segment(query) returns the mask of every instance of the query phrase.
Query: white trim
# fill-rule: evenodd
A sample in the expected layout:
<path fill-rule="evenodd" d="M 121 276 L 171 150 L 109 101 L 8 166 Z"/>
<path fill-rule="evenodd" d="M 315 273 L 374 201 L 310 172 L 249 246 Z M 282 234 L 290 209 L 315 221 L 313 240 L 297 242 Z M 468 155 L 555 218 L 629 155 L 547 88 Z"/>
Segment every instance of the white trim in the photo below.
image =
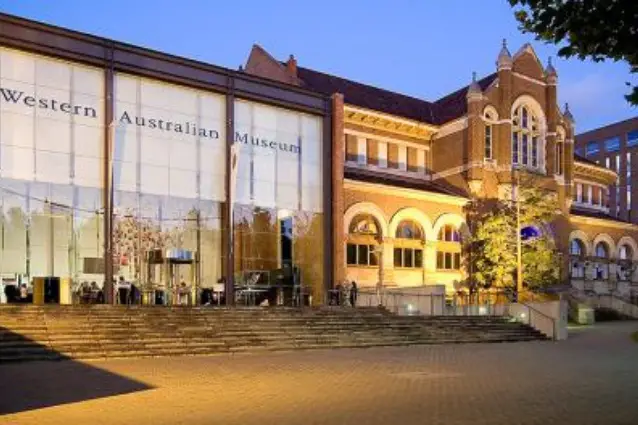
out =
<path fill-rule="evenodd" d="M 387 143 L 391 143 L 415 148 L 429 150 L 429 146 L 428 141 L 424 140 L 423 144 L 416 143 L 390 137 L 376 135 L 376 134 L 360 131 L 348 129 L 344 129 L 344 134 L 349 135 L 356 137 L 363 137 L 372 139 L 378 141 L 382 141 Z"/>
<path fill-rule="evenodd" d="M 362 114 L 374 116 L 392 121 L 409 125 L 429 130 L 430 131 L 437 131 L 438 127 L 431 124 L 424 123 L 420 121 L 412 120 L 403 118 L 369 109 L 359 107 L 348 104 L 344 104 L 344 112 L 360 113 Z"/>
<path fill-rule="evenodd" d="M 581 216 L 576 213 L 572 213 L 570 216 L 570 221 L 572 220 L 575 222 L 587 225 L 600 226 L 605 226 L 613 228 L 626 229 L 630 229 L 634 231 L 638 231 L 638 225 L 630 223 L 622 222 L 618 222 L 611 219 L 604 219 Z"/>
<path fill-rule="evenodd" d="M 592 256 L 592 245 L 591 240 L 587 234 L 583 230 L 578 229 L 571 232 L 569 238 L 569 242 L 570 246 L 568 247 L 568 251 L 571 255 L 571 242 L 575 239 L 580 240 L 584 244 L 585 248 L 585 256 Z"/>
<path fill-rule="evenodd" d="M 364 137 L 357 137 L 357 160 L 358 164 L 363 165 L 367 164 L 367 139 Z"/>
<path fill-rule="evenodd" d="M 398 149 L 398 160 L 399 170 L 405 172 L 407 171 L 407 147 L 405 146 L 399 146 Z"/>
<path fill-rule="evenodd" d="M 515 76 L 534 83 L 543 86 L 547 86 L 547 83 L 544 81 L 533 78 L 517 72 L 513 72 L 511 73 Z"/>
<path fill-rule="evenodd" d="M 433 227 L 430 219 L 425 213 L 418 209 L 413 207 L 407 207 L 399 210 L 394 214 L 390 220 L 388 228 L 389 236 L 391 238 L 396 238 L 396 231 L 399 225 L 403 220 L 410 219 L 416 221 L 422 228 L 424 233 L 425 241 L 432 241 L 436 237 L 432 232 Z"/>
<path fill-rule="evenodd" d="M 387 168 L 387 146 L 388 148 L 387 142 L 382 141 L 378 141 L 377 143 L 378 149 L 378 159 L 379 163 L 378 167 L 381 168 Z"/>
<path fill-rule="evenodd" d="M 616 250 L 616 245 L 613 239 L 609 234 L 601 232 L 597 234 L 592 242 L 592 256 L 596 257 L 596 250 L 597 244 L 601 242 L 605 242 L 608 246 L 609 252 L 608 251 L 609 256 L 608 259 L 615 259 L 617 251 Z"/>
<path fill-rule="evenodd" d="M 423 173 L 392 168 L 383 167 L 376 165 L 370 164 L 366 164 L 362 165 L 352 161 L 346 161 L 345 164 L 348 168 L 353 168 L 372 171 L 377 172 L 381 174 L 385 174 L 394 175 L 402 177 L 409 177 L 419 179 L 425 181 L 430 181 L 431 177 L 424 172 Z"/>
<path fill-rule="evenodd" d="M 432 140 L 439 139 L 446 136 L 463 130 L 467 128 L 468 122 L 467 117 L 461 117 L 444 125 L 432 136 Z"/>
<path fill-rule="evenodd" d="M 444 225 L 449 224 L 453 225 L 459 233 L 461 233 L 462 227 L 465 223 L 465 219 L 461 215 L 454 213 L 442 213 L 436 220 L 433 226 L 432 231 L 434 239 L 438 241 L 438 235 L 440 230 Z"/>
<path fill-rule="evenodd" d="M 348 189 L 397 197 L 404 197 L 404 198 L 430 201 L 457 206 L 465 206 L 470 200 L 464 197 L 437 193 L 420 190 L 404 188 L 381 184 L 364 182 L 350 179 L 344 179 L 344 189 Z"/>

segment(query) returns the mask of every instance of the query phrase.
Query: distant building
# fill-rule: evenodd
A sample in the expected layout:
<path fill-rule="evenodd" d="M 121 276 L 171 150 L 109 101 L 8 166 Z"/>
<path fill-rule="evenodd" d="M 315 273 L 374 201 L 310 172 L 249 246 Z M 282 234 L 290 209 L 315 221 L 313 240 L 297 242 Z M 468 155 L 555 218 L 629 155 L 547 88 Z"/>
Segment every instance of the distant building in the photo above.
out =
<path fill-rule="evenodd" d="M 618 218 L 634 223 L 638 223 L 638 176 L 638 116 L 630 119 L 618 122 L 580 134 L 576 136 L 576 154 L 616 172 L 618 176 L 617 182 L 609 188 L 609 213 Z"/>

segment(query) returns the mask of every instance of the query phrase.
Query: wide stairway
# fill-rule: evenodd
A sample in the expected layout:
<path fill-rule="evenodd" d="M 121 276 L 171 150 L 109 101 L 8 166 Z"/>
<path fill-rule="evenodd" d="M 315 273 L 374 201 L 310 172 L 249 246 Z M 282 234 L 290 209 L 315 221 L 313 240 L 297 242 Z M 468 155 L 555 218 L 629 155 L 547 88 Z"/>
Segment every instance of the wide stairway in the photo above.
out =
<path fill-rule="evenodd" d="M 190 308 L 97 306 L 65 306 L 1 305 L 0 310 L 0 362 L 38 360 L 81 359 L 85 360 L 119 358 L 216 354 L 222 353 L 354 347 L 395 346 L 426 344 L 527 341 L 545 339 L 544 335 L 526 325 L 491 316 L 449 316 L 423 317 L 394 315 L 381 308 L 334 308 L 324 307 L 299 309 L 287 308 Z"/>

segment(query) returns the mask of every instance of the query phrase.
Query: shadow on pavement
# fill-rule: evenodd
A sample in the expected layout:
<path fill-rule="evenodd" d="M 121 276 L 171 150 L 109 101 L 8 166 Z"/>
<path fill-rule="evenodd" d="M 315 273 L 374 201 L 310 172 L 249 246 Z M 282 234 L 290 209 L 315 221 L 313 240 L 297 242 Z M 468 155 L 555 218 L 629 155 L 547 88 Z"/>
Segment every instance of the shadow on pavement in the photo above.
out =
<path fill-rule="evenodd" d="M 126 394 L 150 389 L 154 387 L 141 382 L 95 367 L 90 364 L 75 361 L 45 346 L 0 326 L 0 415 L 7 414 L 106 397 Z M 56 360 L 20 361 L 21 355 L 25 358 L 55 359 Z"/>

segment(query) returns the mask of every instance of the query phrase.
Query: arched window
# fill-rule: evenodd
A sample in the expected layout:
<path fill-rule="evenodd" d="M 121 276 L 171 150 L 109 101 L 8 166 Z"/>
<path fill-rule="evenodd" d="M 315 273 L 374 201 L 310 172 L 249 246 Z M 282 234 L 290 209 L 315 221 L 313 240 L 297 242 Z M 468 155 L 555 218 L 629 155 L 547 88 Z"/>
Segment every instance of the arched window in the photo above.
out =
<path fill-rule="evenodd" d="M 580 257 L 584 257 L 585 255 L 585 249 L 584 245 L 582 241 L 578 239 L 573 239 L 570 243 L 570 254 L 571 256 Z"/>
<path fill-rule="evenodd" d="M 494 111 L 487 109 L 484 114 L 485 129 L 484 148 L 484 157 L 489 160 L 493 159 L 493 154 L 494 124 L 496 122 L 497 118 Z"/>
<path fill-rule="evenodd" d="M 570 243 L 570 247 L 571 265 L 571 278 L 584 278 L 585 268 L 584 261 L 583 261 L 586 252 L 584 244 L 581 240 L 577 239 L 573 239 Z"/>
<path fill-rule="evenodd" d="M 445 225 L 440 230 L 438 235 L 437 258 L 437 269 L 442 270 L 459 270 L 461 266 L 460 256 L 461 248 L 459 231 L 455 226 L 449 225 Z"/>
<path fill-rule="evenodd" d="M 353 218 L 349 227 L 349 231 L 346 256 L 348 265 L 357 266 L 378 266 L 378 249 L 381 237 L 380 226 L 376 219 L 371 214 L 359 214 Z"/>
<path fill-rule="evenodd" d="M 633 250 L 631 246 L 626 244 L 622 244 L 619 249 L 619 265 L 617 269 L 618 280 L 623 281 L 627 281 L 631 280 L 631 276 L 633 271 Z"/>
<path fill-rule="evenodd" d="M 633 259 L 633 250 L 631 246 L 626 244 L 625 244 L 620 247 L 619 252 L 619 259 L 625 261 L 629 261 Z"/>
<path fill-rule="evenodd" d="M 525 167 L 540 168 L 540 130 L 538 117 L 534 115 L 530 108 L 525 105 L 520 105 L 514 112 L 512 119 L 512 163 L 515 165 L 521 165 Z"/>
<path fill-rule="evenodd" d="M 423 268 L 423 249 L 424 235 L 423 230 L 419 224 L 412 220 L 403 220 L 397 227 L 394 251 L 394 266 L 400 268 Z"/>
<path fill-rule="evenodd" d="M 608 260 L 609 256 L 609 248 L 606 243 L 601 241 L 597 243 L 594 250 L 594 254 L 597 260 L 594 265 L 594 270 L 595 274 L 594 278 L 598 280 L 604 280 L 608 278 L 609 268 Z"/>
<path fill-rule="evenodd" d="M 555 175 L 563 175 L 564 171 L 564 150 L 565 134 L 563 129 L 558 128 L 556 139 L 555 150 Z"/>

